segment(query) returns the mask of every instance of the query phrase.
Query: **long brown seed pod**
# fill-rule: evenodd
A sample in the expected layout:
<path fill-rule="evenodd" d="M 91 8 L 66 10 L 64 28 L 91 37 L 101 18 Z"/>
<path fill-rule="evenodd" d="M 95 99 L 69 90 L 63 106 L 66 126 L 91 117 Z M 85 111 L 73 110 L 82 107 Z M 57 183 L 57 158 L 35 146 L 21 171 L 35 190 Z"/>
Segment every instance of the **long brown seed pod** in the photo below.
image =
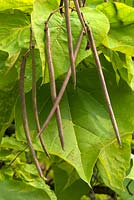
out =
<path fill-rule="evenodd" d="M 36 156 L 35 150 L 34 150 L 31 137 L 30 135 L 30 131 L 28 121 L 27 113 L 26 108 L 26 104 L 24 88 L 24 81 L 25 69 L 27 57 L 29 56 L 30 50 L 30 48 L 25 54 L 23 57 L 21 64 L 20 73 L 20 99 L 22 114 L 23 125 L 25 132 L 25 133 L 29 147 L 35 164 L 39 174 L 42 179 L 45 180 L 45 176 L 44 178 L 43 173 L 41 169 L 40 165 Z"/>
<path fill-rule="evenodd" d="M 98 72 L 100 78 L 101 84 L 103 91 L 106 103 L 107 103 L 107 106 L 111 120 L 115 133 L 117 140 L 120 146 L 122 145 L 121 139 L 120 136 L 119 131 L 115 117 L 112 107 L 110 99 L 107 88 L 105 81 L 104 76 L 102 69 L 102 68 L 98 54 L 95 43 L 92 32 L 89 26 L 86 23 L 87 31 L 87 32 L 89 39 L 92 50 L 95 60 Z"/>
<path fill-rule="evenodd" d="M 84 31 L 86 27 L 86 32 L 87 32 L 90 44 L 92 49 L 93 55 L 94 55 L 97 68 L 99 74 L 100 80 L 104 95 L 105 99 L 108 109 L 109 114 L 113 127 L 113 128 L 115 132 L 116 137 L 119 144 L 121 146 L 122 143 L 121 140 L 118 127 L 114 114 L 111 103 L 107 88 L 104 77 L 103 73 L 102 68 L 98 54 L 94 40 L 92 32 L 90 28 L 85 22 L 83 15 L 80 11 L 78 0 L 74 0 L 75 5 L 76 9 L 77 12 L 82 25 L 84 29 Z"/>
<path fill-rule="evenodd" d="M 36 75 L 35 62 L 34 47 L 34 45 L 32 41 L 32 36 L 30 39 L 30 44 L 32 59 L 32 101 L 34 116 L 36 125 L 37 133 L 40 131 L 40 125 L 38 113 L 37 101 L 36 88 Z M 44 151 L 48 157 L 50 157 L 49 153 L 47 149 L 43 139 L 42 136 L 39 137 L 41 145 Z M 33 35 L 32 31 L 32 27 L 30 30 L 31 32 L 31 36 Z"/>
<path fill-rule="evenodd" d="M 67 31 L 68 45 L 69 57 L 70 59 L 71 71 L 74 84 L 74 87 L 76 87 L 76 75 L 75 64 L 74 60 L 73 45 L 72 39 L 71 26 L 70 20 L 69 7 L 69 0 L 64 0 L 65 11 L 66 25 Z"/>
<path fill-rule="evenodd" d="M 57 96 L 56 89 L 55 77 L 54 72 L 54 68 L 52 58 L 50 43 L 50 33 L 47 21 L 45 24 L 46 40 L 46 51 L 48 64 L 49 74 L 50 80 L 51 94 L 53 103 L 53 105 Z M 64 140 L 63 129 L 61 115 L 60 109 L 59 105 L 58 105 L 55 112 L 56 112 L 56 117 L 58 128 L 59 136 L 62 148 L 64 149 Z"/>
<path fill-rule="evenodd" d="M 70 66 L 67 73 L 64 81 L 57 97 L 51 110 L 41 129 L 39 133 L 38 132 L 38 136 L 41 135 L 47 126 L 54 114 L 56 109 L 59 104 L 61 100 L 65 90 L 70 78 L 71 74 L 71 66 Z M 83 35 L 83 28 L 78 39 L 74 53 L 74 59 L 76 60 L 77 55 L 82 41 Z"/>

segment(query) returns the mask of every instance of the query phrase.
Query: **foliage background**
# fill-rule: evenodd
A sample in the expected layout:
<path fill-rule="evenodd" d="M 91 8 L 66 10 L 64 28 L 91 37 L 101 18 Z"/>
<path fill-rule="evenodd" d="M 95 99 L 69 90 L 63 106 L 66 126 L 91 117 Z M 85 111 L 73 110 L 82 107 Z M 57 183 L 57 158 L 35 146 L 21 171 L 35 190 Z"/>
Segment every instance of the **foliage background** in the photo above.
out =
<path fill-rule="evenodd" d="M 51 12 L 58 7 L 60 2 L 56 0 L 49 1 L 43 0 L 28 1 L 24 0 L 14 1 L 7 0 L 5 1 L 0 1 L 0 67 L 0 139 L 1 143 L 0 160 L 0 187 L 1 199 L 5 200 L 14 199 L 26 199 L 65 200 L 71 198 L 75 200 L 91 199 L 90 191 L 96 187 L 108 187 L 117 194 L 117 199 L 122 200 L 134 200 L 133 191 L 134 170 L 133 163 L 133 146 L 132 133 L 134 130 L 134 59 L 134 4 L 133 0 L 116 2 L 110 1 L 107 4 L 100 0 L 91 1 L 87 0 L 85 7 L 81 9 L 87 22 L 89 23 L 92 29 L 101 62 L 113 108 L 119 128 L 123 145 L 122 148 L 118 146 L 105 103 L 99 80 L 95 63 L 90 49 L 86 51 L 87 38 L 84 36 L 76 62 L 77 70 L 77 87 L 74 91 L 71 79 L 63 97 L 60 105 L 64 130 L 65 144 L 65 151 L 61 149 L 57 131 L 55 117 L 53 117 L 43 135 L 47 148 L 51 155 L 50 159 L 46 158 L 39 143 L 36 138 L 36 131 L 31 102 L 31 85 L 32 81 L 31 68 L 31 57 L 28 58 L 25 77 L 25 91 L 27 103 L 27 109 L 30 128 L 35 150 L 41 165 L 47 178 L 46 184 L 39 178 L 28 149 L 24 150 L 27 143 L 24 132 L 20 107 L 19 91 L 18 87 L 19 83 L 19 78 L 20 64 L 24 53 L 29 46 L 29 29 L 32 23 L 36 45 L 35 51 L 36 67 L 37 91 L 37 99 L 40 122 L 42 125 L 52 106 L 47 66 L 47 62 L 45 58 L 44 23 Z M 51 41 L 53 60 L 55 68 L 55 72 L 57 88 L 59 90 L 69 66 L 69 61 L 65 19 L 57 12 L 50 21 L 49 25 L 51 36 Z M 81 29 L 81 25 L 76 13 L 70 13 L 73 39 L 74 46 Z M 15 123 L 15 131 L 10 137 L 5 132 L 14 119 Z M 106 196 L 96 195 L 98 199 L 106 199 Z M 18 152 L 22 152 L 17 158 L 13 161 Z"/>

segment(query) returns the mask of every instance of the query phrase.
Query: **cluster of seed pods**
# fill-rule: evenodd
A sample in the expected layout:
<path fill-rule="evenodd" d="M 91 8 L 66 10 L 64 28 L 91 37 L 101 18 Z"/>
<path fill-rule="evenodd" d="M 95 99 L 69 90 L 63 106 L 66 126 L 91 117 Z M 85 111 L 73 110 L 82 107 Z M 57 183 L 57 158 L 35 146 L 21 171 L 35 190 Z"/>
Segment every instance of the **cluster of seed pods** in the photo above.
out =
<path fill-rule="evenodd" d="M 49 15 L 44 27 L 45 40 L 46 44 L 45 43 L 46 49 L 46 57 L 47 61 L 50 80 L 50 84 L 51 94 L 53 105 L 49 113 L 42 126 L 42 128 L 40 125 L 38 113 L 36 93 L 36 72 L 34 50 L 33 34 L 32 27 L 30 29 L 30 43 L 29 48 L 24 55 L 21 63 L 20 76 L 20 95 L 22 115 L 23 120 L 23 124 L 27 140 L 33 159 L 39 174 L 41 178 L 45 179 L 44 175 L 41 168 L 34 149 L 33 147 L 28 120 L 26 106 L 26 102 L 24 88 L 24 79 L 26 63 L 28 57 L 31 53 L 32 59 L 32 100 L 33 110 L 37 131 L 37 136 L 39 139 L 43 149 L 47 156 L 50 157 L 50 155 L 47 149 L 44 141 L 42 135 L 55 112 L 60 141 L 62 149 L 64 150 L 64 137 L 62 123 L 62 119 L 60 109 L 60 105 L 59 105 L 65 90 L 69 81 L 71 74 L 72 76 L 75 90 L 76 86 L 76 80 L 75 61 L 77 57 L 84 34 L 88 35 L 87 36 L 87 41 L 90 45 L 93 54 L 100 79 L 100 81 L 106 102 L 108 110 L 116 137 L 119 144 L 121 147 L 121 141 L 118 128 L 112 107 L 106 85 L 101 65 L 97 51 L 93 36 L 92 31 L 90 27 L 86 22 L 82 13 L 80 7 L 85 5 L 85 1 L 74 0 L 74 6 L 73 11 L 77 12 L 82 28 L 78 39 L 74 50 L 73 48 L 72 39 L 72 35 L 69 8 L 70 10 L 69 0 L 61 0 L 59 7 L 55 10 Z M 56 13 L 56 12 L 60 12 L 62 16 L 66 18 L 66 24 L 68 44 L 68 50 L 70 61 L 70 65 L 58 95 L 57 96 L 56 87 L 55 76 L 53 62 L 53 58 L 51 52 L 51 39 L 49 27 L 49 21 L 52 15 Z"/>

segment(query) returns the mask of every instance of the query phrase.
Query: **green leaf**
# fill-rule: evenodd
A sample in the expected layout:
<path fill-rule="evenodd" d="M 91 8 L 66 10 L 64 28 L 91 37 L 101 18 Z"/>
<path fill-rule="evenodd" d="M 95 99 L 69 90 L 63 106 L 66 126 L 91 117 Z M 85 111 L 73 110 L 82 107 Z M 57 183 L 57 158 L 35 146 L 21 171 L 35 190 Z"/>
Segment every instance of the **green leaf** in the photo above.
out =
<path fill-rule="evenodd" d="M 25 83 L 24 81 L 25 89 L 25 93 L 29 92 L 32 88 L 32 59 L 31 52 L 30 54 L 27 58 L 25 72 Z M 34 52 L 35 63 L 36 77 L 36 82 L 40 77 L 41 79 L 42 74 L 41 61 L 38 49 L 35 49 Z M 16 69 L 17 67 L 18 74 L 20 74 L 20 68 L 23 57 L 24 56 L 20 56 L 15 65 Z M 25 52 L 27 51 L 26 49 Z"/>
<path fill-rule="evenodd" d="M 6 10 L 9 9 L 16 9 L 24 11 L 30 11 L 32 8 L 33 0 L 27 0 L 29 1 L 25 0 L 13 0 L 15 1 L 9 0 L 1 0 L 0 3 L 0 11 Z"/>
<path fill-rule="evenodd" d="M 85 8 L 81 8 L 82 14 L 83 12 L 84 19 L 85 19 L 87 24 L 91 27 L 93 34 L 96 45 L 97 46 L 99 46 L 107 36 L 108 32 L 109 32 L 110 26 L 109 22 L 107 18 L 103 13 L 104 12 L 98 12 L 100 11 L 96 9 L 92 9 L 88 7 L 83 7 Z M 103 26 L 103 31 L 102 29 Z"/>
<path fill-rule="evenodd" d="M 125 191 L 119 190 L 115 190 L 115 191 L 118 195 L 119 196 L 118 199 L 121 200 L 127 200 L 125 199 L 129 200 L 133 200 L 134 198 L 133 187 L 134 189 L 134 181 L 130 182 L 130 179 L 125 179 L 124 181 L 124 185 Z M 131 191 L 131 195 L 130 193 Z"/>
<path fill-rule="evenodd" d="M 126 178 L 134 180 L 134 157 L 132 153 L 132 165 L 131 169 L 129 173 L 126 177 Z"/>
<path fill-rule="evenodd" d="M 128 55 L 133 56 L 134 54 L 134 45 L 133 40 L 134 42 L 134 36 L 133 32 L 134 26 L 133 21 L 134 23 L 134 8 L 133 8 L 122 3 L 121 3 L 115 2 L 117 3 L 104 3 L 100 5 L 97 6 L 97 9 L 101 10 L 107 17 L 109 20 L 111 27 L 108 36 L 104 42 L 104 45 L 111 49 L 115 51 L 119 51 Z"/>
<path fill-rule="evenodd" d="M 90 6 L 90 7 L 94 8 L 99 4 L 103 3 L 105 1 L 101 0 L 86 0 L 85 4 L 86 6 Z"/>
<path fill-rule="evenodd" d="M 89 188 L 87 184 L 85 183 L 80 179 L 77 180 L 67 188 L 62 192 L 64 193 L 61 193 L 59 200 L 67 200 L 71 197 L 73 200 L 77 200 L 81 198 L 84 194 L 88 194 Z"/>
<path fill-rule="evenodd" d="M 15 137 L 13 136 L 9 137 L 3 137 L 2 139 L 2 143 L 1 141 L 0 147 L 11 149 L 18 150 L 23 150 L 24 149 L 26 145 L 21 142 L 17 141 Z"/>
<path fill-rule="evenodd" d="M 107 59 L 107 60 L 111 62 L 113 67 L 116 74 L 116 79 L 118 85 L 119 82 L 121 77 L 125 82 L 126 80 L 126 82 L 133 91 L 134 89 L 134 60 L 133 62 L 132 57 L 118 52 L 112 51 L 108 49 L 104 49 L 103 52 Z"/>
<path fill-rule="evenodd" d="M 29 185 L 23 182 L 13 180 L 9 180 L 5 179 L 6 180 L 0 181 L 0 186 L 1 200 L 15 200 L 13 199 L 24 200 L 24 199 L 26 200 L 30 199 L 35 200 L 37 199 L 42 200 L 55 200 L 57 199 L 55 195 L 49 189 L 49 193 L 47 186 L 44 185 L 44 190 L 38 189 L 37 188 L 33 186 L 29 186 Z"/>
<path fill-rule="evenodd" d="M 11 88 L 7 89 L 6 91 L 0 90 L 0 143 L 2 138 L 2 137 L 4 133 L 4 132 L 9 125 L 10 125 L 11 121 L 13 118 L 12 113 L 13 115 L 13 111 L 16 101 L 16 100 L 18 96 L 18 84 L 16 84 Z"/>
<path fill-rule="evenodd" d="M 34 31 L 34 33 L 38 48 L 39 48 L 40 54 L 41 59 L 42 63 L 43 76 L 44 76 L 45 68 L 45 55 L 44 38 L 44 24 L 51 12 L 58 7 L 58 4 L 56 0 L 52 0 L 51 2 L 46 0 L 40 0 L 42 1 L 35 0 L 33 4 L 33 11 L 31 17 L 32 26 Z"/>
<path fill-rule="evenodd" d="M 124 178 L 126 170 L 129 168 L 130 154 L 130 135 L 134 128 L 134 96 L 127 86 L 123 87 L 116 87 L 114 72 L 106 70 L 105 75 L 112 102 L 122 139 L 123 143 L 123 147 L 121 149 L 117 143 L 111 122 L 107 110 L 98 78 L 98 74 L 95 68 L 85 68 L 80 66 L 80 70 L 77 74 L 77 89 L 74 91 L 72 84 L 69 85 L 60 105 L 65 139 L 65 148 L 64 152 L 61 148 L 58 136 L 58 131 L 56 127 L 56 121 L 54 116 L 43 135 L 45 142 L 50 153 L 63 159 L 74 167 L 82 179 L 89 184 L 93 172 L 93 168 L 96 162 L 102 159 L 106 160 L 103 153 L 107 154 L 113 163 L 108 169 L 109 176 L 107 177 L 107 182 L 113 186 L 113 182 L 116 183 L 115 188 L 122 188 L 122 182 Z M 47 84 L 44 86 L 39 88 L 37 95 L 38 99 L 38 106 L 40 121 L 41 125 L 47 116 L 52 105 L 50 99 L 50 92 L 49 85 Z M 31 98 L 31 94 L 30 92 L 26 95 L 29 123 L 32 137 L 36 138 L 36 134 L 35 124 L 32 111 Z M 18 140 L 25 140 L 24 132 L 19 107 L 19 101 L 16 107 L 16 132 Z M 117 167 L 120 172 L 120 179 L 116 178 L 112 175 L 117 173 Z M 40 146 L 36 142 L 35 149 L 41 150 Z M 61 84 L 57 81 L 57 88 L 60 88 Z M 129 104 L 129 108 L 125 106 Z M 110 181 L 108 178 L 110 176 Z M 107 164 L 105 160 L 105 164 Z"/>
<path fill-rule="evenodd" d="M 57 162 L 54 166 L 53 168 L 54 172 L 55 187 L 55 191 L 57 196 L 59 200 L 68 200 L 70 196 L 73 200 L 77 200 L 81 198 L 84 194 L 88 194 L 89 190 L 89 186 L 83 181 L 81 180 L 76 172 L 72 166 L 67 164 L 66 162 Z"/>
<path fill-rule="evenodd" d="M 49 22 L 50 33 L 51 37 L 51 44 L 52 48 L 51 49 L 53 57 L 53 61 L 55 68 L 55 77 L 57 78 L 68 70 L 69 64 L 70 66 L 68 51 L 68 46 L 66 28 L 65 17 L 61 16 L 58 12 L 52 16 L 52 17 Z M 35 36 L 40 53 L 42 64 L 44 82 L 47 83 L 49 80 L 48 70 L 46 64 L 45 56 L 45 52 L 44 31 L 44 24 L 50 14 L 54 9 L 58 7 L 57 3 L 54 1 L 55 3 L 51 5 L 51 4 L 46 1 L 35 1 L 34 5 L 34 9 L 32 15 L 32 25 L 34 30 Z M 103 13 L 95 9 L 91 9 L 87 7 L 81 9 L 88 24 L 89 23 L 90 24 L 93 31 L 93 34 L 95 38 L 96 44 L 97 46 L 103 41 L 106 36 L 106 35 L 109 30 L 109 23 L 107 19 Z M 72 34 L 74 47 L 75 49 L 76 42 L 79 36 L 81 29 L 82 28 L 76 12 L 72 12 L 70 15 L 71 20 Z M 91 52 L 90 51 L 86 51 L 87 41 L 86 35 L 85 37 L 84 35 L 83 39 L 76 63 L 76 66 L 85 58 L 91 54 Z M 103 31 L 102 29 L 103 26 Z"/>
<path fill-rule="evenodd" d="M 29 46 L 29 33 L 30 21 L 28 17 L 22 12 L 17 10 L 12 10 L 14 11 L 10 11 L 0 12 L 0 39 L 1 37 L 0 44 L 0 50 L 8 52 L 9 56 L 9 58 L 16 55 L 20 52 L 21 48 L 28 48 Z"/>
<path fill-rule="evenodd" d="M 126 175 L 126 169 L 130 168 L 129 167 L 129 163 L 130 157 L 127 156 L 129 156 L 130 152 L 130 148 L 131 136 L 129 137 L 124 135 L 124 137 L 122 137 L 122 141 L 124 150 L 124 152 L 122 148 L 119 149 L 118 145 L 116 144 L 117 143 L 109 144 L 102 149 L 100 154 L 99 157 L 97 164 L 101 178 L 102 178 L 105 184 L 111 188 L 121 189 L 121 187 L 123 191 L 123 184 L 124 178 Z M 121 168 L 119 167 L 118 169 L 118 166 L 122 166 Z M 118 155 L 117 153 L 118 151 Z M 129 151 L 129 154 L 128 153 Z M 109 173 L 110 172 L 112 173 Z"/>
<path fill-rule="evenodd" d="M 0 51 L 0 61 L 1 59 L 0 66 L 0 90 L 10 90 L 14 85 L 18 78 L 18 76 L 16 68 L 14 67 L 13 66 L 16 60 L 16 56 L 12 56 L 12 59 L 8 59 L 8 53 L 4 52 L 5 51 Z"/>

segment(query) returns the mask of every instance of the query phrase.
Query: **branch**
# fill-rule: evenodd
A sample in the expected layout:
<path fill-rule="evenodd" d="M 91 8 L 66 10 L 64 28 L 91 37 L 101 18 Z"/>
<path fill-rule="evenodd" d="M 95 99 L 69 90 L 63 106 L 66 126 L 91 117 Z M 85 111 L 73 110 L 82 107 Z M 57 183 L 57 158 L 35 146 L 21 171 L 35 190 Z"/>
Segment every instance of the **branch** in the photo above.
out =
<path fill-rule="evenodd" d="M 68 48 L 70 60 L 71 70 L 73 81 L 74 85 L 74 89 L 76 86 L 76 74 L 75 65 L 73 51 L 72 35 L 71 30 L 70 16 L 69 11 L 69 0 L 64 0 L 65 11 L 66 23 L 67 32 L 68 42 Z"/>
<path fill-rule="evenodd" d="M 51 12 L 46 21 L 46 23 L 48 23 L 51 17 L 57 12 L 63 8 L 63 6 L 61 6 L 57 8 Z"/>
<path fill-rule="evenodd" d="M 50 34 L 48 26 L 48 23 L 45 23 L 46 40 L 46 51 L 48 64 L 49 74 L 50 80 L 51 94 L 53 103 L 53 105 L 57 96 L 56 91 L 56 86 L 55 81 L 54 68 L 52 58 L 50 44 Z M 58 128 L 59 136 L 62 148 L 64 149 L 64 138 L 63 131 L 62 122 L 60 109 L 59 105 L 58 105 L 55 112 L 56 112 L 56 117 Z"/>
<path fill-rule="evenodd" d="M 34 45 L 32 41 L 32 36 L 30 39 L 31 52 L 32 56 L 32 101 L 34 116 L 35 121 L 36 125 L 37 132 L 41 131 L 40 130 L 40 125 L 38 113 L 37 102 L 36 87 L 36 75 L 35 60 L 34 49 Z M 40 139 L 41 145 L 44 151 L 49 158 L 50 156 L 48 150 L 47 151 L 46 146 L 42 137 L 41 135 L 39 138 Z M 32 28 L 30 29 L 31 33 L 31 37 L 33 33 L 32 32 Z"/>
<path fill-rule="evenodd" d="M 71 66 L 70 66 L 66 75 L 65 79 L 58 95 L 50 112 L 41 129 L 39 133 L 38 132 L 38 136 L 42 134 L 45 129 L 50 121 L 56 109 L 60 102 L 65 90 L 71 75 Z M 81 32 L 78 40 L 76 46 L 74 53 L 74 61 L 76 58 L 82 41 L 83 35 L 83 28 Z"/>

